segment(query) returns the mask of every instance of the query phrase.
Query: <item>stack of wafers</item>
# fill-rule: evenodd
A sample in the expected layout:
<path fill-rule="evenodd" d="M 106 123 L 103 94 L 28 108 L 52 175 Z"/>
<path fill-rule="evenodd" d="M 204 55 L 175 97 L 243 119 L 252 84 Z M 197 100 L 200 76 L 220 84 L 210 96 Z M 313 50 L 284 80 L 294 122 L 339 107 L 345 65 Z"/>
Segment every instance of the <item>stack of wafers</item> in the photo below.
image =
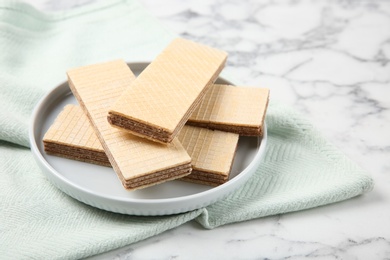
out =
<path fill-rule="evenodd" d="M 112 166 L 125 188 L 131 190 L 143 188 L 167 181 L 177 179 L 214 186 L 222 184 L 228 180 L 240 135 L 251 136 L 261 136 L 263 132 L 263 124 L 268 104 L 269 89 L 214 84 L 225 63 L 227 56 L 225 52 L 200 44 L 178 38 L 171 42 L 155 60 L 136 78 L 124 61 L 118 60 L 71 69 L 67 72 L 69 86 L 80 105 L 66 105 L 43 138 L 44 148 L 48 154 L 105 166 Z"/>

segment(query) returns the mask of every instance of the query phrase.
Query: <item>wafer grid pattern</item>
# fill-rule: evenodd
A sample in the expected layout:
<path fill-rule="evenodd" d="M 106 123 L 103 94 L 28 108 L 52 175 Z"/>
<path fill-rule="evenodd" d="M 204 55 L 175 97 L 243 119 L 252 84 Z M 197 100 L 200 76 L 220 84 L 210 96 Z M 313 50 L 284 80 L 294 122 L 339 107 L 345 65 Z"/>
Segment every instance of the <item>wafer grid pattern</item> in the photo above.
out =
<path fill-rule="evenodd" d="M 239 135 L 237 134 L 219 131 L 215 131 L 203 128 L 195 127 L 185 125 L 179 134 L 178 137 L 184 147 L 192 159 L 192 162 L 194 170 L 200 170 L 219 174 L 227 176 L 230 171 L 238 141 Z"/>
<path fill-rule="evenodd" d="M 46 133 L 43 139 L 43 141 L 74 146 L 75 147 L 82 147 L 80 148 L 88 147 L 89 150 L 102 151 L 103 149 L 100 142 L 97 137 L 86 116 L 83 115 L 79 107 L 72 105 L 66 105 L 58 116 L 53 124 Z"/>
<path fill-rule="evenodd" d="M 183 119 L 183 117 L 189 117 L 188 110 L 193 108 L 193 103 L 207 86 L 216 79 L 225 62 L 227 56 L 225 52 L 186 40 L 180 38 L 175 40 L 143 71 L 133 83 L 131 88 L 128 88 L 113 106 L 110 112 L 123 115 L 128 118 L 162 128 L 172 133 Z"/>
<path fill-rule="evenodd" d="M 121 61 L 116 61 L 105 63 L 92 65 L 71 70 L 68 73 L 69 80 L 72 90 L 82 106 L 88 111 L 90 119 L 94 127 L 98 130 L 97 134 L 115 170 L 120 172 L 121 176 L 127 181 L 131 179 L 180 165 L 190 162 L 190 158 L 178 140 L 174 140 L 171 145 L 165 145 L 154 143 L 127 133 L 113 127 L 107 122 L 107 112 L 109 107 L 116 100 L 135 78 L 125 62 Z"/>
<path fill-rule="evenodd" d="M 267 113 L 268 138 L 265 156 L 251 179 L 225 199 L 201 209 L 169 216 L 141 217 L 113 213 L 93 208 L 77 202 L 50 185 L 28 149 L 29 143 L 28 130 L 33 106 L 53 82 L 58 82 L 60 73 L 76 63 L 85 62 L 93 63 L 110 55 L 120 57 L 147 57 L 160 50 L 173 33 L 165 28 L 140 5 L 139 1 L 123 1 L 109 0 L 76 9 L 48 15 L 24 4 L 15 5 L 14 1 L 1 1 L 0 62 L 1 69 L 0 106 L 0 137 L 2 141 L 0 148 L 1 179 L 0 184 L 0 250 L 2 259 L 81 259 L 130 244 L 172 229 L 171 235 L 175 235 L 175 228 L 194 219 L 199 225 L 199 233 L 210 235 L 210 243 L 217 243 L 211 238 L 212 231 L 205 231 L 222 225 L 256 218 L 259 224 L 269 220 L 260 218 L 304 210 L 342 201 L 370 191 L 375 187 L 374 192 L 327 208 L 290 215 L 281 215 L 281 223 L 292 223 L 285 219 L 303 216 L 316 220 L 322 220 L 324 216 L 318 214 L 332 211 L 330 215 L 341 215 L 345 224 L 340 231 L 352 230 L 359 219 L 355 214 L 359 212 L 358 208 L 375 209 L 386 199 L 385 183 L 374 183 L 373 178 L 381 180 L 389 177 L 380 175 L 386 172 L 378 165 L 378 172 L 369 172 L 358 164 L 350 159 L 315 127 L 292 108 L 276 101 L 271 104 Z M 361 227 L 362 232 L 354 231 L 338 240 L 323 244 L 295 242 L 287 244 L 291 250 L 301 245 L 313 255 L 388 255 L 389 233 L 385 227 L 387 222 L 383 222 Z M 367 25 L 373 22 L 388 27 L 388 19 L 381 19 L 385 7 L 390 8 L 390 1 L 378 1 L 375 6 L 355 1 L 354 5 L 361 15 L 370 15 Z M 246 250 L 258 237 L 254 240 L 244 241 L 232 240 L 228 247 L 232 257 L 252 254 Z M 333 1 L 330 10 L 337 12 L 337 19 L 348 19 L 357 13 L 355 8 L 347 9 L 344 1 Z M 284 246 L 289 241 L 275 236 L 266 236 L 262 241 L 270 238 Z M 366 221 L 381 220 L 389 216 L 384 208 L 380 215 Z M 371 74 L 373 80 L 384 77 L 381 70 Z M 369 69 L 373 63 L 361 62 L 359 68 Z M 308 6 L 306 1 L 296 1 L 294 7 Z M 312 1 L 310 8 L 321 7 L 324 3 Z M 121 211 L 115 204 L 108 204 L 108 210 Z M 300 153 L 300 157 L 290 157 L 292 148 Z M 245 224 L 227 227 L 232 229 L 250 226 Z M 382 48 L 386 54 L 385 45 L 379 44 L 371 50 Z M 102 31 L 109 32 L 110 38 L 106 40 Z M 359 34 L 358 41 L 364 40 L 367 35 Z M 338 79 L 338 75 L 328 76 L 331 81 Z M 361 20 L 350 18 L 350 25 Z M 306 230 L 298 229 L 303 235 L 310 234 Z M 236 243 L 241 250 L 232 251 Z M 283 255 L 279 247 L 275 255 Z M 372 211 L 362 216 L 374 216 Z M 316 240 L 301 236 L 302 240 Z M 127 255 L 141 255 L 127 251 Z M 290 250 L 285 255 L 297 254 Z M 152 250 L 148 255 L 158 256 Z M 323 236 L 317 236 L 320 241 L 325 240 Z M 158 241 L 158 236 L 148 241 Z M 295 227 L 303 227 L 299 221 Z M 286 230 L 278 226 L 280 233 Z M 204 241 L 193 246 L 200 247 Z M 325 17 L 335 22 L 334 17 Z M 217 40 L 225 45 L 224 39 Z M 389 34 L 390 30 L 384 30 L 385 34 Z M 166 214 L 174 213 L 167 209 Z M 152 208 L 149 212 L 158 212 Z"/>
<path fill-rule="evenodd" d="M 254 126 L 262 125 L 268 102 L 267 102 L 269 95 L 269 90 L 264 88 L 237 87 L 228 85 L 214 84 L 206 94 L 203 101 L 195 110 L 189 120 L 199 122 L 208 122 L 231 125 Z"/>
<path fill-rule="evenodd" d="M 215 131 L 197 127 L 189 126 L 184 126 L 178 137 L 183 146 L 191 157 L 194 170 L 199 170 L 212 173 L 220 174 L 224 176 L 228 175 L 234 155 L 238 140 L 238 135 L 236 134 L 219 131 Z M 55 140 L 61 144 L 73 146 L 79 146 L 86 151 L 91 150 L 96 148 L 97 151 L 104 152 L 102 147 L 87 118 L 79 106 L 73 105 L 67 105 L 57 118 L 49 130 L 46 135 L 52 136 L 56 134 Z M 117 142 L 121 146 L 126 145 L 126 142 Z M 77 123 L 80 127 L 74 127 Z M 74 154 L 75 158 L 79 155 Z M 77 141 L 82 139 L 83 142 Z M 66 132 L 67 134 L 62 134 Z"/>

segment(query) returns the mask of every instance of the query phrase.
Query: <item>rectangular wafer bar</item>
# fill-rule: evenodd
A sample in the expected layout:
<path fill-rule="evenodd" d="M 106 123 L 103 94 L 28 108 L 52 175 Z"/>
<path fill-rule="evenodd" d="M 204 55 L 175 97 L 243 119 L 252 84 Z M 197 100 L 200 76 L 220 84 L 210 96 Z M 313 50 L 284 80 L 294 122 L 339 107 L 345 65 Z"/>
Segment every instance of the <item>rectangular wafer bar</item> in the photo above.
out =
<path fill-rule="evenodd" d="M 66 105 L 45 134 L 43 138 L 44 149 L 46 153 L 67 158 L 105 166 L 111 166 L 109 161 L 100 142 L 88 120 L 79 106 L 73 105 Z"/>
<path fill-rule="evenodd" d="M 135 76 L 125 62 L 121 60 L 115 61 L 81 67 L 72 69 L 67 72 L 69 85 L 74 95 L 87 116 L 97 135 L 112 166 L 126 189 L 137 189 L 146 187 L 188 175 L 191 171 L 191 159 L 178 140 L 174 139 L 170 145 L 164 145 L 146 140 L 112 127 L 107 120 L 107 113 L 108 109 L 113 103 L 134 80 Z"/>
<path fill-rule="evenodd" d="M 192 126 L 184 126 L 180 132 L 178 137 L 184 147 L 192 159 L 192 170 L 191 174 L 179 179 L 187 181 L 214 186 L 222 184 L 228 180 L 236 149 L 238 138 L 237 134 L 211 130 Z M 79 106 L 73 105 L 67 105 L 58 116 L 53 124 L 44 136 L 45 151 L 51 154 L 71 159 L 79 160 L 97 164 L 101 164 L 110 166 L 108 159 L 104 152 L 103 148 L 99 145 L 99 141 L 86 117 Z M 96 151 L 102 154 L 102 158 L 95 156 Z"/>
<path fill-rule="evenodd" d="M 225 52 L 200 44 L 185 39 L 177 38 L 170 43 L 157 57 L 137 78 L 125 91 L 109 110 L 108 120 L 112 125 L 130 132 L 136 135 L 153 140 L 158 142 L 167 143 L 171 142 L 188 119 L 207 91 L 218 76 L 224 66 L 227 56 Z"/>
<path fill-rule="evenodd" d="M 206 94 L 203 100 L 190 117 L 186 124 L 212 129 L 237 133 L 244 136 L 262 136 L 263 132 L 264 119 L 268 105 L 269 95 L 269 89 L 265 88 L 244 87 L 240 87 L 228 85 L 214 84 Z"/>
<path fill-rule="evenodd" d="M 181 180 L 213 186 L 217 186 L 228 181 L 238 142 L 239 136 L 238 134 L 203 128 L 185 125 L 179 133 L 178 137 L 183 146 L 191 157 L 193 170 L 191 174 L 181 178 Z"/>

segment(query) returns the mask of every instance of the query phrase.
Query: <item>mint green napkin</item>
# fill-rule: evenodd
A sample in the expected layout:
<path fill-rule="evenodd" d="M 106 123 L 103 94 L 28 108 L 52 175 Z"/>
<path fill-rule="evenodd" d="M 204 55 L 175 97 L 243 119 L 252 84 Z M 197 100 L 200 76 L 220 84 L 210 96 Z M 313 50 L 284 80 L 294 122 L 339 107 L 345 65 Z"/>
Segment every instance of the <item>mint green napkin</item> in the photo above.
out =
<path fill-rule="evenodd" d="M 265 216 L 306 209 L 347 199 L 356 196 L 372 189 L 373 181 L 368 175 L 329 143 L 304 119 L 289 109 L 271 99 L 267 120 L 269 137 L 267 150 L 264 161 L 253 177 L 239 190 L 224 200 L 205 208 L 178 215 L 157 217 L 137 217 L 112 213 L 96 209 L 72 199 L 51 185 L 39 170 L 29 150 L 28 127 L 32 110 L 40 98 L 52 88 L 66 80 L 65 72 L 68 68 L 120 58 L 129 61 L 151 61 L 174 36 L 163 28 L 133 0 L 111 0 L 61 13 L 43 14 L 28 5 L 1 1 L 0 6 L 0 169 L 0 245 L 1 257 L 12 259 L 29 258 L 39 259 L 82 258 L 127 245 L 180 225 L 191 220 L 196 220 L 205 228 L 212 228 L 229 223 Z"/>

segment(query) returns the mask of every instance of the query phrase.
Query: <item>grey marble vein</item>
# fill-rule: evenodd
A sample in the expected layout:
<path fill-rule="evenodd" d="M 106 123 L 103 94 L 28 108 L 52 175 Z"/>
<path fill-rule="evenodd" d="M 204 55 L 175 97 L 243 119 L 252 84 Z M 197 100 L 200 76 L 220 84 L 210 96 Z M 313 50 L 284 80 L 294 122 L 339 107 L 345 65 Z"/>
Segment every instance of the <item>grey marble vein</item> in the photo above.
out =
<path fill-rule="evenodd" d="M 229 56 L 225 74 L 234 79 L 237 84 L 271 88 L 271 98 L 287 104 L 301 112 L 329 139 L 356 162 L 371 172 L 376 183 L 375 189 L 368 194 L 348 201 L 310 210 L 254 220 L 221 227 L 214 230 L 204 230 L 195 223 L 188 223 L 178 228 L 121 249 L 92 258 L 95 259 L 390 259 L 390 71 L 390 1 L 344 0 L 319 1 L 313 0 L 252 0 L 248 1 L 222 0 L 205 1 L 191 0 L 187 1 L 171 0 L 163 1 L 141 0 L 139 1 L 170 30 L 183 37 L 226 50 Z M 30 0 L 38 9 L 49 11 L 66 10 L 97 1 L 89 0 L 56 1 L 52 0 Z"/>

